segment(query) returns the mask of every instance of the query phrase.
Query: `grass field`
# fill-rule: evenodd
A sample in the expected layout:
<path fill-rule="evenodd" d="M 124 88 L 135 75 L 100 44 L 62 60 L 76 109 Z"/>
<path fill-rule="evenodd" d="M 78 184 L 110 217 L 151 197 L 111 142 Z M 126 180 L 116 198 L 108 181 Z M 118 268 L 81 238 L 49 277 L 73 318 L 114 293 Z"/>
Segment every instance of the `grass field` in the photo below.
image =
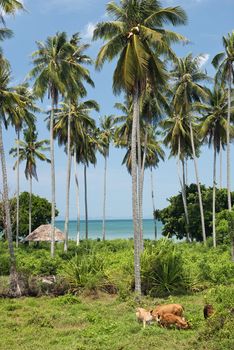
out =
<path fill-rule="evenodd" d="M 121 301 L 113 297 L 103 294 L 99 298 L 85 297 L 78 298 L 70 295 L 54 298 L 44 297 L 40 298 L 0 299 L 0 350 L 27 350 L 31 349 L 46 350 L 120 350 L 149 350 L 153 349 L 164 350 L 222 349 L 230 350 L 230 340 L 227 344 L 228 348 L 223 345 L 219 348 L 216 341 L 206 342 L 198 339 L 200 333 L 206 326 L 206 322 L 203 318 L 204 295 L 200 293 L 192 296 L 176 297 L 171 298 L 166 302 L 181 302 L 185 308 L 185 316 L 192 324 L 192 330 L 163 329 L 153 324 L 144 329 L 135 319 L 135 309 L 137 305 L 133 299 L 126 301 Z M 141 306 L 152 308 L 160 300 L 143 299 Z"/>

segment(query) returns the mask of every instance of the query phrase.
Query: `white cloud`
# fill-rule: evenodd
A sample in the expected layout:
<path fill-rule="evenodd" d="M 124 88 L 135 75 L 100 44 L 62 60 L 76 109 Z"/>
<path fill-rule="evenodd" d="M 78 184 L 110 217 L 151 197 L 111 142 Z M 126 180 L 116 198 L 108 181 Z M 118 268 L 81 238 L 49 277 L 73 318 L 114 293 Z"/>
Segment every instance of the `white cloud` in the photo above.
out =
<path fill-rule="evenodd" d="M 91 40 L 92 39 L 94 30 L 96 26 L 97 25 L 91 22 L 89 22 L 85 27 L 83 31 L 82 32 L 82 37 L 87 40 Z"/>
<path fill-rule="evenodd" d="M 203 54 L 202 56 L 201 54 L 199 59 L 200 67 L 201 67 L 205 66 L 208 61 L 210 57 L 210 55 L 208 54 Z"/>

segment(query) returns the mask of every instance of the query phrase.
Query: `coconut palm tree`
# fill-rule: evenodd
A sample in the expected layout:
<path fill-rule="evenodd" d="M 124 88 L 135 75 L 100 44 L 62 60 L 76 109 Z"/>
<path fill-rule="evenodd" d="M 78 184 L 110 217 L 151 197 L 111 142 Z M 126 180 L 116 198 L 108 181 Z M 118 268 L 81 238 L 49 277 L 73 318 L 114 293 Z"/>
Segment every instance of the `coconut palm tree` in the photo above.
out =
<path fill-rule="evenodd" d="M 72 85 L 70 89 L 77 86 L 75 79 L 76 67 L 74 63 L 75 58 L 74 45 L 69 41 L 65 32 L 63 32 L 47 38 L 45 42 L 37 42 L 38 50 L 33 53 L 32 55 L 34 67 L 29 74 L 29 77 L 35 79 L 34 86 L 34 91 L 37 96 L 43 99 L 48 91 L 48 96 L 51 100 L 50 127 L 50 134 L 51 184 L 52 187 L 51 192 L 52 204 L 51 223 L 52 228 L 51 237 L 51 256 L 54 256 L 54 252 L 55 212 L 55 175 L 54 152 L 54 112 L 59 100 L 59 95 L 65 96 L 67 92 L 67 87 L 68 83 Z M 74 60 L 70 58 L 74 54 Z"/>
<path fill-rule="evenodd" d="M 110 144 L 112 140 L 114 133 L 114 129 L 115 121 L 112 115 L 108 115 L 110 116 L 104 116 L 100 121 L 100 128 L 98 138 L 100 142 L 99 143 L 98 148 L 101 154 L 103 155 L 105 163 L 104 168 L 104 187 L 103 208 L 103 218 L 102 235 L 102 239 L 105 240 L 106 238 L 106 229 L 105 225 L 106 213 L 106 189 L 107 167 L 107 159 L 109 156 L 109 152 Z"/>
<path fill-rule="evenodd" d="M 187 241 L 190 241 L 189 226 L 189 218 L 187 204 L 186 190 L 184 170 L 184 166 L 182 166 L 182 171 L 183 173 L 181 177 L 181 163 L 183 164 L 185 158 L 192 155 L 189 126 L 189 122 L 187 118 L 180 114 L 171 113 L 173 115 L 160 123 L 164 131 L 164 142 L 166 146 L 169 146 L 170 150 L 170 156 L 177 157 L 177 166 L 179 181 L 180 183 L 183 202 L 184 207 L 186 227 Z"/>
<path fill-rule="evenodd" d="M 68 243 L 68 233 L 69 211 L 69 194 L 70 184 L 71 162 L 71 154 L 75 151 L 78 144 L 84 142 L 85 136 L 85 132 L 84 128 L 88 126 L 91 127 L 93 126 L 93 122 L 90 118 L 88 114 L 91 110 L 99 111 L 99 107 L 96 101 L 88 100 L 79 104 L 75 101 L 71 101 L 67 104 L 68 103 L 62 103 L 62 108 L 56 113 L 54 129 L 55 137 L 57 137 L 60 145 L 65 145 L 68 158 L 68 163 L 67 192 L 65 228 L 65 241 L 64 250 L 67 251 Z M 77 179 L 76 181 L 76 186 L 78 186 Z"/>
<path fill-rule="evenodd" d="M 206 243 L 206 237 L 204 215 L 201 191 L 199 179 L 197 161 L 195 145 L 194 140 L 194 133 L 193 122 L 191 113 L 193 104 L 195 102 L 199 102 L 208 98 L 207 90 L 199 83 L 209 80 L 205 72 L 201 71 L 201 63 L 202 55 L 196 56 L 198 57 L 193 57 L 192 54 L 188 54 L 186 57 L 178 59 L 171 73 L 172 78 L 174 81 L 174 95 L 172 99 L 172 105 L 176 114 L 181 114 L 185 117 L 189 118 L 190 138 L 193 156 L 196 178 L 198 190 L 200 211 L 201 215 L 202 232 L 204 244 Z"/>
<path fill-rule="evenodd" d="M 10 38 L 13 34 L 11 30 L 7 29 L 5 26 L 4 14 L 13 15 L 19 10 L 23 10 L 24 9 L 23 5 L 21 1 L 13 0 L 0 0 L 0 21 L 3 25 L 5 27 L 1 28 L 0 29 L 0 40 L 7 39 L 5 38 Z"/>
<path fill-rule="evenodd" d="M 3 124 L 7 128 L 9 117 L 15 116 L 16 107 L 18 106 L 23 107 L 23 102 L 18 94 L 14 90 L 9 87 L 11 76 L 10 66 L 7 60 L 1 56 L 0 59 L 0 154 L 2 170 L 3 190 L 3 199 L 6 222 L 6 230 L 8 242 L 10 257 L 10 270 L 11 290 L 13 295 L 20 295 L 21 293 L 18 281 L 18 276 L 16 270 L 16 263 L 13 244 L 11 224 L 9 203 L 8 188 L 7 173 L 5 155 L 3 142 L 2 129 Z"/>
<path fill-rule="evenodd" d="M 216 225 L 215 221 L 216 205 L 215 201 L 216 195 L 216 161 L 217 155 L 226 144 L 227 134 L 227 122 L 226 117 L 228 108 L 227 97 L 227 92 L 220 86 L 216 85 L 213 90 L 208 90 L 209 95 L 209 99 L 206 104 L 196 104 L 195 108 L 199 109 L 199 111 L 203 113 L 204 117 L 201 120 L 200 130 L 200 134 L 203 140 L 207 142 L 209 147 L 213 147 L 214 156 L 213 157 L 213 218 L 212 222 L 213 226 L 213 246 L 216 247 Z M 233 137 L 233 127 L 230 126 L 232 132 Z M 234 111 L 232 109 L 232 114 Z"/>
<path fill-rule="evenodd" d="M 20 85 L 15 88 L 15 91 L 19 94 L 21 98 L 24 103 L 23 107 L 17 106 L 16 109 L 15 114 L 11 116 L 10 121 L 12 125 L 15 129 L 17 136 L 17 159 L 19 160 L 19 148 L 20 132 L 23 127 L 27 126 L 33 128 L 36 118 L 34 113 L 39 110 L 35 104 L 35 97 L 29 87 L 27 83 L 23 83 L 25 84 Z M 19 161 L 16 164 L 16 178 L 17 188 L 16 193 L 17 197 L 16 220 L 16 247 L 18 247 L 19 235 L 19 197 L 20 185 L 19 181 L 20 177 L 19 166 Z"/>
<path fill-rule="evenodd" d="M 230 157 L 230 129 L 231 107 L 231 93 L 232 85 L 234 78 L 234 31 L 233 31 L 226 36 L 228 37 L 223 37 L 223 44 L 225 51 L 218 54 L 213 59 L 212 63 L 217 70 L 216 79 L 217 81 L 221 81 L 224 86 L 227 86 L 228 91 L 228 95 L 227 97 L 228 101 L 227 120 L 227 184 L 228 204 L 228 208 L 230 212 L 232 210 L 231 195 L 231 188 Z M 233 261 L 234 259 L 234 240 L 233 242 Z"/>
<path fill-rule="evenodd" d="M 119 6 L 113 1 L 108 3 L 106 8 L 108 14 L 115 20 L 97 24 L 93 38 L 106 40 L 106 42 L 99 52 L 96 62 L 96 67 L 100 70 L 106 60 L 110 61 L 118 57 L 117 65 L 115 69 L 113 80 L 113 89 L 115 93 L 124 91 L 132 96 L 133 110 L 132 145 L 131 144 L 132 160 L 132 201 L 134 236 L 134 255 L 135 277 L 135 290 L 137 294 L 141 294 L 140 263 L 140 247 L 138 205 L 137 190 L 138 192 L 137 179 L 137 161 L 136 152 L 137 128 L 140 112 L 140 96 L 145 89 L 147 78 L 155 86 L 164 82 L 166 78 L 166 74 L 164 66 L 158 55 L 164 53 L 174 57 L 169 43 L 184 40 L 183 37 L 171 31 L 163 30 L 163 23 L 170 23 L 174 25 L 186 23 L 186 13 L 179 7 L 174 7 L 162 8 L 158 0 L 140 0 L 142 1 L 122 0 Z"/>
<path fill-rule="evenodd" d="M 25 175 L 27 180 L 29 180 L 29 234 L 31 233 L 32 227 L 32 179 L 33 177 L 38 181 L 36 162 L 37 159 L 42 161 L 51 162 L 43 153 L 45 151 L 49 151 L 49 147 L 47 147 L 49 140 L 45 140 L 37 141 L 38 134 L 35 130 L 35 128 L 24 129 L 24 141 L 20 140 L 16 142 L 19 143 L 19 159 L 18 156 L 18 148 L 12 148 L 10 152 L 13 156 L 17 157 L 16 162 L 14 166 L 15 169 L 18 163 L 26 162 L 25 167 Z"/>

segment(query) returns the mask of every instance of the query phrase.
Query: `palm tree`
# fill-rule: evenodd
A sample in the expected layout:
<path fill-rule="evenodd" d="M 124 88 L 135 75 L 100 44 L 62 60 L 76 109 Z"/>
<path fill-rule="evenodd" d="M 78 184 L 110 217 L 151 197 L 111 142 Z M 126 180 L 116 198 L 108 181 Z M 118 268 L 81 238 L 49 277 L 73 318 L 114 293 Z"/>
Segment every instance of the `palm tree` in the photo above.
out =
<path fill-rule="evenodd" d="M 170 156 L 177 157 L 177 167 L 179 180 L 181 188 L 182 198 L 184 207 L 186 226 L 187 241 L 190 241 L 189 226 L 189 218 L 187 205 L 186 188 L 184 170 L 184 166 L 182 166 L 183 173 L 181 177 L 181 161 L 183 165 L 185 158 L 192 155 L 191 143 L 190 136 L 190 131 L 189 122 L 187 118 L 180 114 L 172 113 L 172 116 L 163 121 L 161 124 L 164 130 L 164 142 L 166 146 L 169 146 L 170 150 Z"/>
<path fill-rule="evenodd" d="M 13 0 L 0 0 L 0 21 L 3 25 L 5 27 L 1 28 L 0 29 L 0 40 L 7 39 L 5 38 L 10 38 L 13 34 L 11 30 L 7 29 L 5 26 L 4 13 L 10 15 L 14 15 L 18 10 L 22 10 L 24 9 L 23 5 L 21 1 Z"/>
<path fill-rule="evenodd" d="M 11 78 L 10 66 L 8 62 L 5 58 L 1 57 L 0 60 L 0 119 L 0 154 L 2 170 L 3 188 L 3 199 L 6 222 L 6 230 L 8 242 L 10 257 L 10 270 L 11 290 L 14 295 L 20 295 L 21 293 L 20 288 L 18 282 L 18 278 L 16 270 L 16 263 L 13 244 L 11 223 L 8 190 L 6 163 L 5 156 L 2 133 L 2 123 L 7 128 L 7 119 L 15 115 L 16 107 L 18 106 L 22 107 L 23 103 L 19 95 L 10 88 L 9 87 L 10 78 Z"/>
<path fill-rule="evenodd" d="M 104 116 L 100 121 L 100 132 L 98 137 L 100 142 L 98 147 L 100 152 L 104 157 L 105 164 L 104 167 L 104 187 L 103 208 L 103 220 L 102 235 L 102 239 L 105 240 L 106 238 L 106 229 L 105 225 L 106 213 L 106 189 L 107 167 L 107 159 L 109 156 L 109 152 L 110 144 L 112 140 L 114 132 L 114 126 L 115 122 L 113 116 L 111 115 L 109 116 Z"/>
<path fill-rule="evenodd" d="M 76 68 L 74 62 L 75 58 L 74 45 L 68 40 L 65 32 L 57 33 L 55 36 L 47 38 L 46 42 L 37 42 L 38 50 L 32 54 L 34 67 L 29 74 L 29 78 L 35 78 L 34 87 L 34 91 L 36 95 L 43 99 L 48 90 L 48 96 L 51 100 L 50 127 L 50 136 L 51 180 L 51 184 L 52 188 L 51 193 L 52 202 L 51 223 L 52 228 L 51 237 L 51 256 L 54 257 L 54 252 L 55 212 L 55 175 L 54 152 L 54 116 L 55 106 L 57 106 L 60 94 L 64 96 L 67 92 L 67 83 L 71 84 L 71 89 L 77 86 L 74 76 L 76 71 Z M 70 58 L 74 54 L 74 60 Z"/>
<path fill-rule="evenodd" d="M 207 99 L 207 94 L 206 89 L 199 83 L 209 79 L 207 76 L 201 69 L 201 60 L 202 56 L 200 55 L 194 58 L 193 58 L 192 54 L 188 54 L 185 58 L 180 58 L 174 66 L 174 68 L 171 73 L 172 77 L 174 80 L 174 95 L 172 99 L 172 103 L 175 113 L 181 114 L 189 119 L 190 138 L 193 156 L 196 178 L 198 190 L 200 211 L 201 215 L 202 232 L 204 244 L 206 243 L 206 237 L 204 215 L 201 191 L 198 172 L 196 153 L 195 145 L 194 140 L 194 131 L 192 118 L 191 114 L 192 108 L 194 102 L 199 102 L 202 100 Z"/>
<path fill-rule="evenodd" d="M 118 5 L 113 1 L 107 4 L 107 13 L 113 17 L 114 21 L 104 22 L 97 24 L 93 38 L 96 39 L 103 39 L 107 41 L 99 52 L 96 62 L 96 67 L 100 70 L 106 60 L 110 61 L 119 56 L 113 79 L 113 89 L 115 93 L 126 92 L 132 96 L 133 110 L 133 120 L 131 148 L 132 156 L 132 203 L 134 234 L 134 255 L 135 277 L 135 290 L 137 294 L 141 295 L 140 260 L 140 244 L 139 229 L 138 202 L 137 193 L 138 189 L 137 182 L 137 161 L 136 152 L 137 128 L 140 112 L 139 108 L 140 102 L 140 97 L 146 86 L 146 81 L 149 80 L 153 86 L 164 82 L 166 78 L 166 74 L 164 66 L 162 62 L 159 58 L 159 54 L 164 53 L 174 56 L 170 47 L 170 43 L 185 39 L 183 37 L 171 31 L 163 30 L 163 24 L 166 22 L 174 25 L 186 23 L 186 13 L 179 7 L 174 7 L 162 8 L 157 0 L 144 0 L 140 1 L 124 0 Z M 156 50 L 157 55 L 153 54 Z"/>
<path fill-rule="evenodd" d="M 39 111 L 37 107 L 34 102 L 35 101 L 35 97 L 29 88 L 28 83 L 23 84 L 18 86 L 14 89 L 21 97 L 21 98 L 24 103 L 23 107 L 17 106 L 16 108 L 16 112 L 10 119 L 11 124 L 14 126 L 17 136 L 17 156 L 18 162 L 16 162 L 16 167 L 17 197 L 16 220 L 16 247 L 18 247 L 19 235 L 19 195 L 20 187 L 19 180 L 20 176 L 19 167 L 19 148 L 20 132 L 22 128 L 26 125 L 29 127 L 33 127 L 36 119 L 34 112 Z"/>
<path fill-rule="evenodd" d="M 71 154 L 75 152 L 77 147 L 80 143 L 84 142 L 85 136 L 85 132 L 84 128 L 88 126 L 93 128 L 93 122 L 90 118 L 88 114 L 91 110 L 99 111 L 99 107 L 95 100 L 88 100 L 79 104 L 74 101 L 69 102 L 68 104 L 64 103 L 62 105 L 62 109 L 56 114 L 54 127 L 55 137 L 58 137 L 59 145 L 66 145 L 66 150 L 68 157 L 68 166 L 67 189 L 67 204 L 65 226 L 65 241 L 64 250 L 67 251 L 68 239 L 68 232 L 69 210 L 69 195 L 70 183 L 71 161 Z M 76 186 L 78 186 L 78 178 L 76 181 Z M 79 224 L 78 222 L 78 233 L 79 231 Z M 79 192 L 77 195 L 79 196 Z"/>
<path fill-rule="evenodd" d="M 226 118 L 228 106 L 227 99 L 227 93 L 221 86 L 216 85 L 213 90 L 208 90 L 209 95 L 209 99 L 206 104 L 197 104 L 196 107 L 203 113 L 204 117 L 201 119 L 200 132 L 202 139 L 208 143 L 209 147 L 213 146 L 214 157 L 213 158 L 213 218 L 212 222 L 213 226 L 213 246 L 216 247 L 216 226 L 215 219 L 216 205 L 215 201 L 216 195 L 216 161 L 217 155 L 221 150 L 221 148 L 224 148 L 226 143 L 227 129 L 227 122 Z M 233 133 L 233 127 L 232 129 L 232 135 Z"/>
<path fill-rule="evenodd" d="M 231 180 L 230 165 L 230 129 L 231 107 L 231 94 L 232 84 L 234 77 L 234 31 L 233 31 L 226 36 L 228 37 L 223 37 L 223 44 L 225 51 L 220 53 L 215 56 L 212 62 L 214 66 L 217 70 L 216 80 L 221 81 L 224 86 L 227 86 L 228 92 L 228 100 L 227 121 L 227 182 L 228 204 L 228 208 L 230 212 L 232 210 L 231 195 L 231 185 L 230 178 Z M 234 261 L 234 237 L 233 240 L 233 252 L 232 256 Z"/>
<path fill-rule="evenodd" d="M 19 159 L 18 156 L 18 148 L 13 148 L 10 152 L 14 156 L 18 158 L 14 166 L 14 169 L 20 163 L 26 161 L 25 170 L 25 175 L 27 180 L 29 180 L 29 234 L 31 233 L 32 227 L 32 180 L 33 176 L 38 182 L 38 179 L 36 165 L 36 160 L 38 159 L 42 161 L 51 162 L 42 152 L 50 150 L 46 147 L 49 143 L 49 140 L 45 140 L 37 141 L 38 132 L 36 133 L 34 128 L 24 129 L 24 141 L 19 140 L 17 143 L 19 143 Z"/>

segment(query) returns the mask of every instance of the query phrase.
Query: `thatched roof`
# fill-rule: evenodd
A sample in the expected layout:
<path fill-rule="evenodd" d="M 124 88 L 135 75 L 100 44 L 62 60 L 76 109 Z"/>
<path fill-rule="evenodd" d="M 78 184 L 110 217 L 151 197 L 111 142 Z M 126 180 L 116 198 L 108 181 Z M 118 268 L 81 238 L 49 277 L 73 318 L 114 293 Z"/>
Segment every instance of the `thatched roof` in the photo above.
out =
<path fill-rule="evenodd" d="M 51 236 L 52 226 L 49 224 L 45 225 L 42 225 L 32 232 L 26 237 L 24 241 L 51 241 Z M 56 227 L 55 230 L 55 241 L 64 241 L 65 239 L 64 233 L 58 229 Z"/>

